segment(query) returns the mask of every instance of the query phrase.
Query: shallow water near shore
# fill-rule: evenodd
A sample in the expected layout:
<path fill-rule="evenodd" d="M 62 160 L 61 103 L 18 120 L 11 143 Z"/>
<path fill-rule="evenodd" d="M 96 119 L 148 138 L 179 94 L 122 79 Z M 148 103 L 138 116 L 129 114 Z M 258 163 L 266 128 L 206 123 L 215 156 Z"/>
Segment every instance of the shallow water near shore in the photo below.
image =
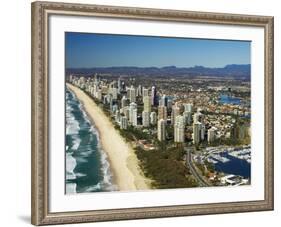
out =
<path fill-rule="evenodd" d="M 112 191 L 116 190 L 116 186 L 114 185 L 109 163 L 106 154 L 102 149 L 98 132 L 93 123 L 89 119 L 82 105 L 70 90 L 66 89 L 66 133 L 65 137 L 66 161 L 66 177 L 65 181 L 67 194 L 74 193 L 80 193 L 99 192 Z"/>

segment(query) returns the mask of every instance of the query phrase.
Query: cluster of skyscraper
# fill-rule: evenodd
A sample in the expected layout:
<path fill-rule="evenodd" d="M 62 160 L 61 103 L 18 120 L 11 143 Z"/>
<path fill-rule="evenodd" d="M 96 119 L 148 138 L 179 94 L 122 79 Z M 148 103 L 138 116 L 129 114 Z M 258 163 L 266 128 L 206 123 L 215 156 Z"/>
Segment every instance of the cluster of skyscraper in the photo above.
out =
<path fill-rule="evenodd" d="M 167 137 L 166 129 L 168 124 L 173 126 L 174 132 L 174 143 L 181 143 L 185 142 L 186 126 L 192 126 L 193 121 L 193 143 L 198 144 L 205 139 L 206 130 L 203 121 L 204 115 L 198 111 L 194 113 L 193 104 L 177 102 L 173 105 L 173 100 L 168 97 L 164 94 L 158 95 L 155 85 L 148 89 L 140 85 L 136 87 L 132 85 L 128 87 L 125 84 L 120 78 L 117 81 L 107 82 L 100 80 L 96 75 L 94 79 L 70 76 L 69 82 L 87 91 L 92 96 L 107 105 L 109 105 L 110 112 L 115 116 L 115 121 L 119 124 L 121 129 L 127 129 L 129 125 L 136 127 L 149 127 L 157 124 L 157 139 L 160 141 L 165 141 Z M 210 128 L 207 133 L 208 141 L 211 142 L 215 140 L 215 128 Z M 140 115 L 138 115 L 138 111 L 142 111 Z"/>

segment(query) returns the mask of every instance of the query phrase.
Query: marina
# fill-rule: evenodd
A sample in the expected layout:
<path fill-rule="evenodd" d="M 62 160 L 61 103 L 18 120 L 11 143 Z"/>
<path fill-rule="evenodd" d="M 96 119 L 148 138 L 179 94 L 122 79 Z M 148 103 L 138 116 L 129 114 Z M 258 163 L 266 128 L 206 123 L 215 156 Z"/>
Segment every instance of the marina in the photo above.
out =
<path fill-rule="evenodd" d="M 240 184 L 243 180 L 244 183 L 250 181 L 251 171 L 250 167 L 251 163 L 251 149 L 250 145 L 243 145 L 245 146 L 231 147 L 224 146 L 216 147 L 209 147 L 205 149 L 200 153 L 198 153 L 193 156 L 193 160 L 198 163 L 203 164 L 207 161 L 213 165 L 216 171 L 225 176 L 230 176 L 228 175 L 234 176 L 238 179 L 242 178 L 241 179 Z M 229 183 L 231 181 L 224 180 L 224 182 L 228 182 L 229 185 L 234 185 Z"/>

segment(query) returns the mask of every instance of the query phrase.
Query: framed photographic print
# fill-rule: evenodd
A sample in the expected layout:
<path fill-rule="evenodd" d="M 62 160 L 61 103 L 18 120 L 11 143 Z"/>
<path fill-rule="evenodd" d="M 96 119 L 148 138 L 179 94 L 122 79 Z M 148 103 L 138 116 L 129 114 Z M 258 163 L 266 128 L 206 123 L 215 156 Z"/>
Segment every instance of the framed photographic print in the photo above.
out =
<path fill-rule="evenodd" d="M 273 17 L 138 8 L 43 2 L 33 2 L 32 7 L 32 223 L 36 225 L 73 223 L 208 214 L 273 210 Z"/>

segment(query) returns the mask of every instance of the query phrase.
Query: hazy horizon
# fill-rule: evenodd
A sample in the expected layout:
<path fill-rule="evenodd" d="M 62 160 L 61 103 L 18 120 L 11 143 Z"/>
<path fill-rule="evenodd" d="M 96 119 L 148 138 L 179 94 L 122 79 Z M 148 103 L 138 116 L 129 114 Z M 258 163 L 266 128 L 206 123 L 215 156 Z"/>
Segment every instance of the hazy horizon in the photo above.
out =
<path fill-rule="evenodd" d="M 239 66 L 251 65 L 250 63 L 248 64 L 230 64 L 220 67 L 209 67 L 201 65 L 197 65 L 185 67 L 186 66 L 179 67 L 172 65 L 163 66 L 159 67 L 153 66 L 122 66 L 114 66 L 98 67 L 66 67 L 69 69 L 84 69 L 101 68 L 158 68 L 158 69 L 171 67 L 182 68 L 190 68 L 201 67 L 214 69 L 217 68 L 223 68 L 230 65 L 239 65 Z"/>

